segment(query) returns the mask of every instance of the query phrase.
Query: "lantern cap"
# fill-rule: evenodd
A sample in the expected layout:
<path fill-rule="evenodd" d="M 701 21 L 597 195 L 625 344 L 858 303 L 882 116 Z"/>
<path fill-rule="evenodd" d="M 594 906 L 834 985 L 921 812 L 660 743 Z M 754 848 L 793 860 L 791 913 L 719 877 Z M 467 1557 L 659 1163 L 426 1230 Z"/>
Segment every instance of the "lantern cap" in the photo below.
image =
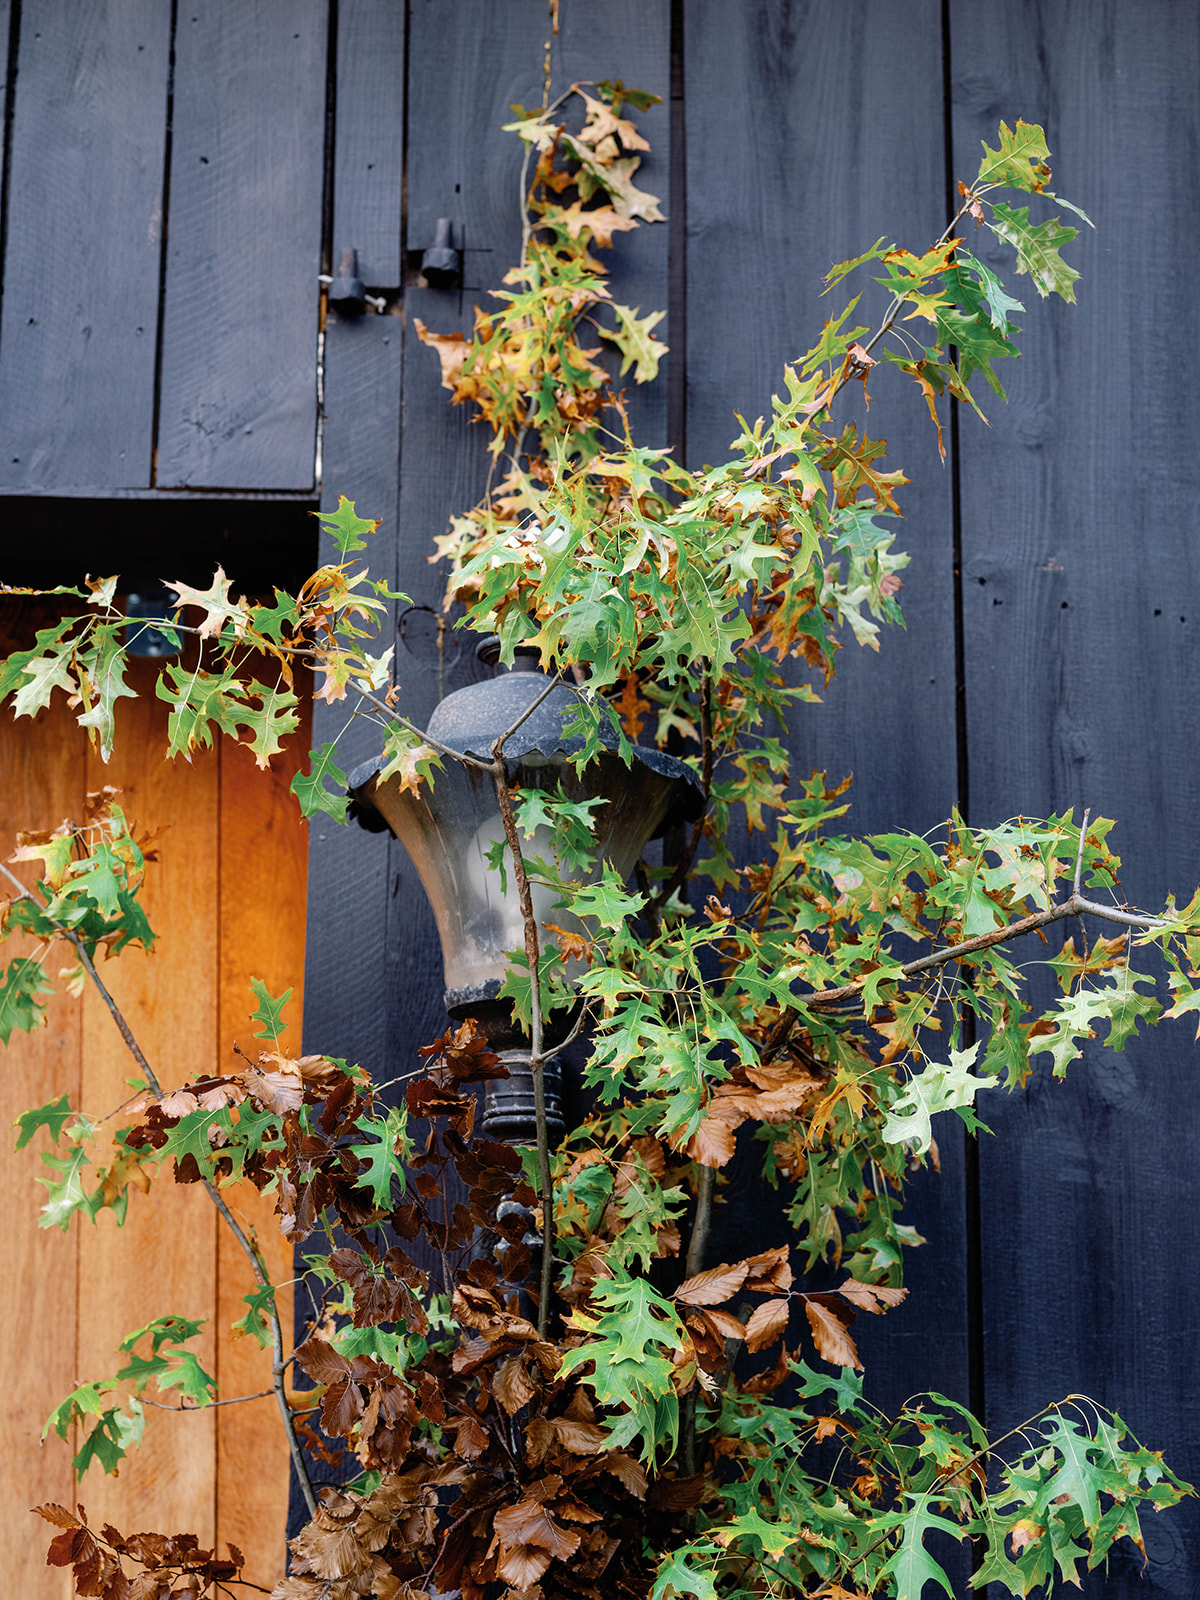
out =
<path fill-rule="evenodd" d="M 516 668 L 450 693 L 435 708 L 426 727 L 429 736 L 451 749 L 483 761 L 491 761 L 494 742 L 549 687 L 546 697 L 504 743 L 506 770 L 513 776 L 519 766 L 560 765 L 584 749 L 584 738 L 565 731 L 575 716 L 582 696 L 578 689 L 562 681 L 555 681 L 524 658 Z M 702 782 L 689 764 L 656 748 L 634 744 L 628 747 L 633 760 L 675 784 L 674 802 L 659 831 L 675 820 L 693 821 L 703 813 L 704 801 Z M 356 820 L 369 831 L 380 831 L 381 818 L 361 792 L 384 766 L 382 754 L 356 767 L 349 776 L 348 788 L 355 802 L 353 812 Z M 602 751 L 617 755 L 620 741 L 610 722 L 603 721 L 598 734 Z M 491 641 L 485 641 L 478 652 L 483 659 Z"/>

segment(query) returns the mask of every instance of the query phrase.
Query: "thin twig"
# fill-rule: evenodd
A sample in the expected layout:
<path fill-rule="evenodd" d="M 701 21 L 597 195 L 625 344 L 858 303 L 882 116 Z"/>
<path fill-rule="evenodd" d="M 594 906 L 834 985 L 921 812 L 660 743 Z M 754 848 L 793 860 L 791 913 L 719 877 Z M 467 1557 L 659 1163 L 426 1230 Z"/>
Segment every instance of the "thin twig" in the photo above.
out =
<path fill-rule="evenodd" d="M 930 953 L 901 966 L 896 978 L 905 978 L 943 966 L 949 962 L 1011 940 L 1065 918 L 1086 913 L 1121 925 L 1149 929 L 1170 927 L 1173 920 L 1106 906 L 1074 893 L 1067 900 L 985 934 Z M 798 1014 L 798 1005 L 810 1009 L 828 1009 L 858 994 L 869 980 L 869 973 L 844 985 L 819 991 L 801 998 L 795 1006 L 786 1008 L 764 1045 L 764 1053 L 768 1054 L 779 1047 Z"/>
<path fill-rule="evenodd" d="M 490 763 L 448 746 L 431 737 L 412 722 L 370 692 L 359 688 L 357 690 L 362 701 L 368 702 L 382 711 L 390 718 L 416 734 L 421 740 L 439 753 L 484 771 L 491 771 Z"/>
<path fill-rule="evenodd" d="M 199 1414 L 215 1407 L 236 1404 L 271 1396 L 274 1392 L 273 1388 L 251 1394 L 207 1401 L 202 1405 L 189 1406 L 185 1405 L 170 1405 L 143 1398 L 142 1404 L 153 1406 L 159 1409 L 180 1413 Z"/>
<path fill-rule="evenodd" d="M 1073 884 L 1073 892 L 1076 897 L 1080 894 L 1083 857 L 1087 828 L 1090 817 L 1090 808 L 1084 810 L 1083 816 L 1079 832 L 1078 846 Z"/>

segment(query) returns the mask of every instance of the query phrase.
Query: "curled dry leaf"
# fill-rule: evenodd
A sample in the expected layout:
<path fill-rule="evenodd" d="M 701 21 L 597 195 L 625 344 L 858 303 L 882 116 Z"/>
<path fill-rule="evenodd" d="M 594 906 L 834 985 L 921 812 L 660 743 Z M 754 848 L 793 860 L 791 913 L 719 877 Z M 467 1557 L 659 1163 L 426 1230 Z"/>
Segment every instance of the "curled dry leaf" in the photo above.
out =
<path fill-rule="evenodd" d="M 892 1307 L 902 1302 L 908 1296 L 908 1290 L 884 1285 L 869 1285 L 849 1277 L 845 1282 L 838 1286 L 837 1292 L 860 1309 L 875 1314 L 882 1314 Z"/>
<path fill-rule="evenodd" d="M 749 1290 L 767 1293 L 785 1291 L 792 1287 L 793 1279 L 789 1258 L 790 1253 L 788 1245 L 783 1245 L 746 1259 L 748 1274 L 744 1287 Z"/>
<path fill-rule="evenodd" d="M 461 332 L 445 335 L 431 334 L 420 318 L 414 318 L 413 325 L 421 342 L 431 347 L 436 351 L 441 367 L 441 383 L 444 388 L 454 391 L 471 348 L 471 342 L 464 337 Z"/>

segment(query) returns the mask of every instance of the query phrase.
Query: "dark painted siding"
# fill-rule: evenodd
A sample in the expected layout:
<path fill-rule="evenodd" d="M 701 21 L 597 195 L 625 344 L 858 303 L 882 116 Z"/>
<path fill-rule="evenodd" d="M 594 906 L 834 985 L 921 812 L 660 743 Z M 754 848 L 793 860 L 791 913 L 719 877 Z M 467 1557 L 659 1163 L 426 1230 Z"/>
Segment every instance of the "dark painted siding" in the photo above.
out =
<path fill-rule="evenodd" d="M 170 8 L 153 0 L 111 5 L 95 0 L 64 6 L 56 0 L 27 0 L 21 9 L 20 45 L 16 65 L 0 354 L 0 486 L 42 488 L 83 482 L 101 488 L 150 484 L 170 19 Z"/>
<path fill-rule="evenodd" d="M 1008 377 L 1013 405 L 986 404 L 992 428 L 966 417 L 944 469 L 911 401 L 879 377 L 868 424 L 915 480 L 905 499 L 907 633 L 885 636 L 880 658 L 851 644 L 823 705 L 807 709 L 791 735 L 798 768 L 855 774 L 853 827 L 932 827 L 957 801 L 979 822 L 1082 806 L 1119 817 L 1130 899 L 1147 903 L 1196 881 L 1198 780 L 1188 722 L 1197 670 L 1197 407 L 1187 367 L 1200 313 L 1186 272 L 1200 242 L 1197 10 L 1162 0 L 812 0 L 564 1 L 551 55 L 555 90 L 607 74 L 675 98 L 646 120 L 654 148 L 644 178 L 674 220 L 618 241 L 613 295 L 644 312 L 668 305 L 671 385 L 634 397 L 637 428 L 698 464 L 725 451 L 737 408 L 753 419 L 834 306 L 818 294 L 826 267 L 887 233 L 915 246 L 939 232 L 953 178 L 970 173 L 1000 117 L 1045 121 L 1064 189 L 1092 211 L 1099 228 L 1077 246 L 1084 276 L 1076 310 L 1026 294 L 1026 358 Z M 326 325 L 322 498 L 382 519 L 372 564 L 413 598 L 397 637 L 397 675 L 415 717 L 478 670 L 438 623 L 429 541 L 485 488 L 483 440 L 440 387 L 437 361 L 411 332 L 416 315 L 438 332 L 462 328 L 517 255 L 518 148 L 496 132 L 512 101 L 541 101 L 545 0 L 339 0 L 308 0 L 179 6 L 122 4 L 21 0 L 6 195 L 6 272 L 0 340 L 0 489 L 12 494 L 313 493 L 319 261 L 352 246 L 387 312 Z M 1190 1478 L 1200 1473 L 1195 1289 L 1197 1123 L 1187 1028 L 1166 1028 L 1115 1057 L 1093 1052 L 1058 1086 L 1040 1070 L 1026 1093 L 986 1108 L 999 1136 L 976 1147 L 945 1131 L 942 1176 L 922 1184 L 911 1217 L 930 1242 L 911 1259 L 912 1301 L 865 1337 L 869 1392 L 889 1404 L 930 1383 L 985 1406 L 992 1426 L 1007 1428 L 1068 1387 L 1096 1393 Z M 317 823 L 312 830 L 305 1042 L 398 1074 L 442 1025 L 440 967 L 431 918 L 403 851 L 386 840 Z M 1084 1582 L 1087 1594 L 1193 1597 L 1200 1572 L 1200 1518 L 1191 1509 L 1149 1522 L 1147 1576 L 1122 1559 Z M 420 288 L 414 264 L 445 214 L 467 254 L 463 294 Z M 346 740 L 346 765 L 376 749 L 378 731 L 358 718 Z M 316 740 L 332 739 L 350 713 L 339 703 L 316 707 Z M 725 1236 L 756 1226 L 752 1190 Z"/>

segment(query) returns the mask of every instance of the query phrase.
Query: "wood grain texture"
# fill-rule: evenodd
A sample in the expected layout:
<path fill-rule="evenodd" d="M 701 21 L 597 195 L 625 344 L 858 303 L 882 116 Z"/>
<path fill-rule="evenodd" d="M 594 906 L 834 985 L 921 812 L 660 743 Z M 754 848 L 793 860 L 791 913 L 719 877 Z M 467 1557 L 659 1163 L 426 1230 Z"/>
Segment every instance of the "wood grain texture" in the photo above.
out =
<path fill-rule="evenodd" d="M 942 64 L 939 8 L 929 0 L 903 7 L 867 0 L 836 6 L 787 6 L 767 0 L 730 7 L 702 0 L 684 10 L 688 192 L 688 464 L 725 460 L 738 409 L 750 420 L 769 409 L 771 392 L 782 389 L 782 366 L 815 344 L 822 324 L 863 289 L 859 321 L 878 320 L 886 299 L 867 277 L 819 298 L 830 263 L 857 255 L 883 233 L 921 251 L 942 231 L 945 193 L 941 122 L 929 109 L 940 104 Z M 822 705 L 800 708 L 788 738 L 797 773 L 825 770 L 834 781 L 854 772 L 848 831 L 906 827 L 922 833 L 948 815 L 957 793 L 954 705 L 953 580 L 950 481 L 920 399 L 890 373 L 873 374 L 869 433 L 889 441 L 888 457 L 915 481 L 904 491 L 897 543 L 914 555 L 901 595 L 908 631 L 884 630 L 879 657 L 848 642 Z M 909 1303 L 861 1333 L 869 1393 L 885 1408 L 928 1386 L 967 1400 L 965 1265 L 962 1255 L 963 1149 L 961 1129 L 938 1129 L 943 1171 L 914 1179 L 905 1216 L 929 1242 L 906 1262 Z M 856 413 L 839 402 L 839 417 Z"/>
<path fill-rule="evenodd" d="M 327 0 L 263 0 L 259 4 L 181 7 L 176 39 L 174 121 L 156 483 L 161 486 L 303 489 L 313 484 L 327 32 Z"/>
<path fill-rule="evenodd" d="M 231 1071 L 235 1041 L 252 1058 L 268 1044 L 253 1037 L 259 1026 L 248 1018 L 257 1005 L 249 980 L 260 977 L 274 997 L 293 990 L 284 1016 L 289 1025 L 281 1048 L 299 1055 L 305 936 L 307 833 L 288 785 L 308 751 L 308 729 L 302 726 L 269 770 L 259 770 L 249 751 L 225 744 L 220 761 L 219 1010 L 217 1071 Z M 219 1540 L 236 1544 L 247 1557 L 244 1577 L 269 1589 L 284 1576 L 289 1476 L 288 1446 L 273 1394 L 245 1405 L 223 1407 L 217 1414 L 216 1520 Z M 228 1329 L 247 1310 L 241 1297 L 255 1287 L 249 1264 L 229 1229 L 219 1229 L 217 1374 L 223 1398 L 271 1388 L 271 1351 L 250 1338 L 231 1340 Z M 253 1228 L 273 1283 L 290 1284 L 293 1249 L 281 1234 L 274 1199 L 245 1184 L 225 1197 L 247 1233 Z M 291 1289 L 285 1286 L 278 1295 L 286 1351 L 291 1350 Z"/>
<path fill-rule="evenodd" d="M 46 1171 L 39 1156 L 51 1148 L 43 1132 L 18 1154 L 9 1146 L 0 1165 L 0 1201 L 6 1221 L 7 1269 L 19 1295 L 21 1329 L 35 1330 L 36 1360 L 30 1360 L 30 1343 L 15 1327 L 0 1344 L 0 1386 L 7 1400 L 0 1412 L 0 1453 L 7 1482 L 18 1490 L 18 1502 L 0 1527 L 0 1565 L 11 1593 L 33 1600 L 66 1600 L 74 1593 L 69 1573 L 46 1566 L 45 1553 L 53 1530 L 28 1515 L 26 1508 L 49 1501 L 71 1506 L 73 1491 L 70 1448 L 55 1437 L 41 1445 L 41 1432 L 51 1408 L 80 1381 L 76 1352 L 76 1291 L 79 1232 L 38 1228 L 38 1214 L 46 1193 L 35 1180 Z M 0 855 L 9 856 L 16 831 L 83 814 L 83 736 L 60 695 L 57 705 L 30 719 L 0 721 Z M 21 1113 L 69 1093 L 73 1106 L 79 1103 L 81 1036 L 79 1006 L 66 995 L 55 995 L 47 1006 L 46 1026 L 29 1035 L 13 1034 L 4 1055 L 0 1086 L 0 1124 L 8 1131 Z M 14 938 L 3 945 L 3 966 L 26 951 Z M 37 875 L 26 866 L 14 869 L 29 884 Z M 3 650 L 17 646 L 5 639 Z"/>
<path fill-rule="evenodd" d="M 132 663 L 128 678 L 139 698 L 118 703 L 115 754 L 106 768 L 89 752 L 86 769 L 89 790 L 113 783 L 122 789 L 121 804 L 138 832 L 163 828 L 141 901 L 160 938 L 149 957 L 131 948 L 100 971 L 164 1088 L 178 1086 L 213 1068 L 217 1044 L 218 761 L 215 752 L 197 753 L 192 763 L 163 761 L 169 707 L 153 693 L 157 662 Z M 115 1369 L 118 1343 L 132 1330 L 165 1313 L 205 1320 L 206 1328 L 192 1346 L 209 1372 L 217 1349 L 213 1320 L 217 1296 L 218 1216 L 201 1186 L 175 1186 L 168 1171 L 156 1180 L 149 1194 L 131 1194 L 127 1223 L 119 1230 L 105 1212 L 80 1246 L 78 1366 L 81 1378 L 107 1375 Z M 213 1539 L 216 1472 L 216 1412 L 173 1415 L 147 1407 L 145 1436 L 114 1481 L 91 1469 L 78 1494 L 95 1524 L 194 1532 L 206 1546 Z M 82 1104 L 96 1117 L 105 1117 L 129 1096 L 128 1079 L 138 1071 L 99 997 L 90 989 L 81 1003 L 86 1047 L 82 1078 Z"/>
<path fill-rule="evenodd" d="M 338 19 L 332 249 L 335 268 L 344 248 L 356 248 L 360 277 L 367 286 L 397 288 L 402 284 L 401 235 L 404 141 L 405 8 L 391 0 L 355 0 L 339 6 Z"/>
<path fill-rule="evenodd" d="M 1195 79 L 1200 23 L 1195 8 L 1160 3 L 952 5 L 956 164 L 970 174 L 1001 116 L 1045 123 L 1058 188 L 1086 208 L 1096 223 L 1067 253 L 1082 273 L 1077 308 L 1042 302 L 1021 278 L 1025 357 L 1008 378 L 1010 409 L 995 408 L 991 437 L 963 434 L 964 575 L 972 808 L 977 821 L 1073 809 L 1120 819 L 1112 842 L 1124 860 L 1123 888 L 1133 903 L 1159 904 L 1168 889 L 1189 897 L 1196 878 L 1200 778 L 1184 725 L 1195 691 L 1200 631 L 1200 584 L 1194 530 L 1200 475 L 1195 448 L 1200 409 L 1192 387 L 1176 375 L 1176 351 L 1196 345 L 1200 322 L 1187 264 L 1200 245 Z M 1066 1389 L 1081 1389 L 1113 1407 L 1187 1479 L 1200 1471 L 1200 1372 L 1193 1286 L 1179 1271 L 1200 1250 L 1200 1223 L 1188 1199 L 1200 1182 L 1192 1030 L 1169 1022 L 1119 1056 L 1090 1045 L 1063 1084 L 1051 1082 L 1045 1056 L 1027 1092 L 982 1110 L 999 1137 L 981 1146 L 989 1420 L 1004 1428 Z M 1200 1519 L 1194 1502 L 1147 1523 L 1148 1569 L 1131 1549 L 1083 1583 L 1086 1595 L 1194 1597 L 1200 1566 Z"/>
<path fill-rule="evenodd" d="M 13 126 L 0 366 L 0 484 L 21 487 L 85 484 L 99 488 L 149 485 L 150 475 L 170 21 L 170 7 L 151 0 L 80 0 L 67 8 L 50 0 L 30 0 L 22 7 L 19 64 Z"/>

